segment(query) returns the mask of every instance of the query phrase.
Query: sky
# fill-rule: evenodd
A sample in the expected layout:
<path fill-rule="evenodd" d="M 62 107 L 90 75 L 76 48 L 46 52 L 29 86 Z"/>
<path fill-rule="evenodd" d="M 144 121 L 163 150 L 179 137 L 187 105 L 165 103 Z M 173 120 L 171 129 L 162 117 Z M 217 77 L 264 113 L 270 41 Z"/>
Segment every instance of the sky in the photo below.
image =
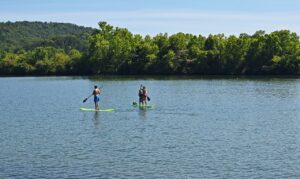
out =
<path fill-rule="evenodd" d="M 268 33 L 277 30 L 287 29 L 300 35 L 300 0 L 0 0 L 0 22 L 31 21 L 62 22 L 72 23 L 83 26 L 98 28 L 98 21 L 105 21 L 109 24 L 118 27 L 126 28 L 133 33 L 145 35 L 155 35 L 159 33 L 167 33 L 172 34 L 180 32 L 205 35 L 212 34 L 238 35 L 242 33 L 254 34 L 256 30 L 264 30 Z"/>

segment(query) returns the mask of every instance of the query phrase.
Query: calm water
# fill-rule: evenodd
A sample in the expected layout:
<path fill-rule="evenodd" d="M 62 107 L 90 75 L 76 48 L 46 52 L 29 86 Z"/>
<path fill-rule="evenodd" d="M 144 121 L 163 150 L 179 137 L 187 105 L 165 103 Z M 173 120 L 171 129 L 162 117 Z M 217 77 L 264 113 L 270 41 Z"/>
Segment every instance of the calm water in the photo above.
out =
<path fill-rule="evenodd" d="M 27 78 L 0 78 L 0 177 L 15 178 L 197 178 L 300 178 L 300 78 L 180 78 L 164 79 L 154 78 L 143 79 L 108 77 L 104 78 L 44 77 L 40 78 L 31 77 Z M 83 104 L 82 100 L 90 94 L 94 84 L 103 85 L 101 100 L 103 108 L 115 108 L 116 112 L 110 113 L 84 112 L 79 110 L 80 107 L 93 107 L 92 99 Z M 152 104 L 158 105 L 156 109 L 141 110 L 131 106 L 132 101 L 137 101 L 137 94 L 140 84 L 145 84 L 148 88 Z"/>

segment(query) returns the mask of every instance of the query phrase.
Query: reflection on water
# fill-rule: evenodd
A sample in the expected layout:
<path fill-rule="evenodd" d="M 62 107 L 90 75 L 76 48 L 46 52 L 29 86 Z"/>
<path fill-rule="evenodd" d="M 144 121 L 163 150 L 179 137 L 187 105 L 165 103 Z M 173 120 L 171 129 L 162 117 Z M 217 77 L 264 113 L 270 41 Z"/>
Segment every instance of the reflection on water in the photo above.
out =
<path fill-rule="evenodd" d="M 81 121 L 91 121 L 96 129 L 98 129 L 100 126 L 101 120 L 100 113 L 102 112 L 96 111 L 81 111 L 81 112 L 83 116 L 83 120 Z"/>
<path fill-rule="evenodd" d="M 143 120 L 147 120 L 147 108 L 139 107 L 139 116 L 142 117 Z"/>
<path fill-rule="evenodd" d="M 97 128 L 98 130 L 100 123 L 100 112 L 96 111 L 95 110 L 94 114 L 93 118 L 94 116 L 93 120 L 95 128 Z"/>

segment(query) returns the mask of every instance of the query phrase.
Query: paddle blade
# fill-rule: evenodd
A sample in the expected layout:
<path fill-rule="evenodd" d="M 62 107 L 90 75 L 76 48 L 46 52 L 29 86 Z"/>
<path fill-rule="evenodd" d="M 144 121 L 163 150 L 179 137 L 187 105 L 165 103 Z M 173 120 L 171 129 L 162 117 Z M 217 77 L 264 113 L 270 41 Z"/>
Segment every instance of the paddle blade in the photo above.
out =
<path fill-rule="evenodd" d="M 147 96 L 147 100 L 150 101 L 150 97 Z"/>
<path fill-rule="evenodd" d="M 84 104 L 86 102 L 88 98 L 85 98 L 83 101 Z"/>

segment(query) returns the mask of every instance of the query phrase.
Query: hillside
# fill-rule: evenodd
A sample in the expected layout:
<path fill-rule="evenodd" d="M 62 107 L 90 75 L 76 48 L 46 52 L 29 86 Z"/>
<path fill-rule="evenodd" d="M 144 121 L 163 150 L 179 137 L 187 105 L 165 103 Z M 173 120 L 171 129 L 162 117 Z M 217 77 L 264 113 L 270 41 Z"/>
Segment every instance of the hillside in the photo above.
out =
<path fill-rule="evenodd" d="M 80 51 L 86 51 L 88 47 L 87 36 L 91 34 L 94 30 L 93 28 L 89 28 L 75 25 L 70 23 L 34 22 L 23 21 L 21 22 L 0 22 L 0 50 L 12 52 L 16 52 L 20 50 L 30 50 L 36 47 L 46 46 L 50 46 L 64 49 L 66 52 L 72 49 L 76 49 Z"/>

